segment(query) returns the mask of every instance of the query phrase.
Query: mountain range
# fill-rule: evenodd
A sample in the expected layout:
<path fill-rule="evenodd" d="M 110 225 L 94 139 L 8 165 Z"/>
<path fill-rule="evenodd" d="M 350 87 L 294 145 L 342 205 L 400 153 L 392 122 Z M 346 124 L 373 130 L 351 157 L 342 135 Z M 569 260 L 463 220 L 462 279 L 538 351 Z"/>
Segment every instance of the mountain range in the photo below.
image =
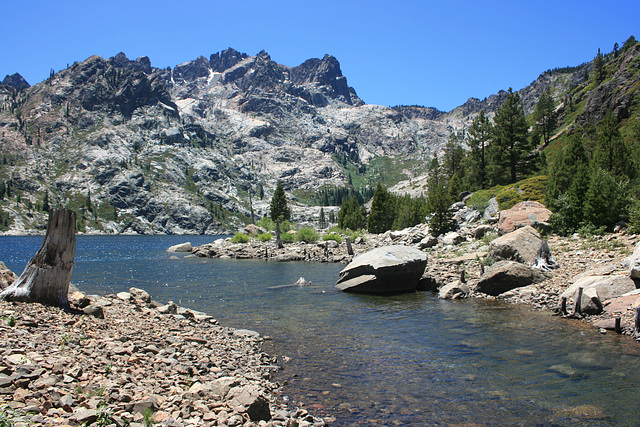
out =
<path fill-rule="evenodd" d="M 482 110 L 492 116 L 507 96 L 504 90 L 483 100 L 472 98 L 450 112 L 419 106 L 388 107 L 366 104 L 348 84 L 337 59 L 329 55 L 308 60 L 294 68 L 275 63 L 264 50 L 253 57 L 230 49 L 166 69 L 154 68 L 147 56 L 131 60 L 122 53 L 107 59 L 94 56 L 54 73 L 45 81 L 31 86 L 18 74 L 6 77 L 0 85 L 0 183 L 10 196 L 1 201 L 0 229 L 13 233 L 41 232 L 47 221 L 42 205 L 64 205 L 81 211 L 80 231 L 114 233 L 218 234 L 238 229 L 253 215 L 260 217 L 268 213 L 269 201 L 278 180 L 282 182 L 293 206 L 294 221 L 312 221 L 320 211 L 313 198 L 319 188 L 340 188 L 352 182 L 362 187 L 381 181 L 399 191 L 419 193 L 425 189 L 423 177 L 429 159 L 441 152 L 452 134 L 462 138 L 474 117 Z M 616 61 L 623 75 L 582 95 L 584 107 L 570 123 L 600 119 L 605 108 L 612 109 L 621 119 L 634 113 L 638 75 L 624 70 L 638 66 L 640 45 L 636 45 Z M 532 112 L 541 93 L 551 91 L 562 113 L 572 89 L 587 84 L 593 62 L 546 72 L 519 93 L 527 114 Z"/>

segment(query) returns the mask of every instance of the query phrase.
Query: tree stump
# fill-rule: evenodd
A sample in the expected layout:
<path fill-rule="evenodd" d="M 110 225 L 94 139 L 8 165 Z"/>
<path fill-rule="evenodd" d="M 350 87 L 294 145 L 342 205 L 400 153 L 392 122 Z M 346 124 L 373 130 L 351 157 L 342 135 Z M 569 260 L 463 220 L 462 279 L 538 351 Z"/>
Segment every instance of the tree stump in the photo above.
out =
<path fill-rule="evenodd" d="M 547 242 L 543 241 L 540 247 L 537 252 L 537 256 L 536 260 L 531 267 L 546 271 L 559 268 L 559 264 L 554 260 L 550 250 Z"/>
<path fill-rule="evenodd" d="M 68 296 L 69 285 L 74 263 L 75 249 L 75 237 L 76 215 L 74 211 L 64 208 L 51 210 L 50 212 L 47 230 L 43 244 L 34 257 L 30 260 L 21 276 L 9 287 L 0 294 L 0 300 L 24 302 L 35 302 L 67 308 L 69 307 Z"/>

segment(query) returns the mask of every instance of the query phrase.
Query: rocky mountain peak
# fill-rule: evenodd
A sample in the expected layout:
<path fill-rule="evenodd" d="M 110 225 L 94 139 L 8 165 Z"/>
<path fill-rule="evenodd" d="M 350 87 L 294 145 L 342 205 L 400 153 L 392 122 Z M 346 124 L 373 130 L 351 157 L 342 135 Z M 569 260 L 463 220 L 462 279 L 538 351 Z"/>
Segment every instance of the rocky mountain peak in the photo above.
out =
<path fill-rule="evenodd" d="M 215 72 L 219 72 L 221 73 L 230 68 L 234 66 L 241 61 L 247 58 L 249 56 L 247 54 L 239 52 L 231 48 L 222 51 L 211 55 L 209 60 L 211 69 Z"/>
<path fill-rule="evenodd" d="M 211 69 L 209 60 L 202 56 L 200 56 L 195 60 L 176 66 L 173 70 L 172 75 L 174 79 L 180 79 L 186 81 L 193 81 L 199 78 L 208 76 Z"/>
<path fill-rule="evenodd" d="M 122 51 L 115 56 L 109 59 L 108 61 L 112 66 L 120 68 L 128 69 L 141 72 L 148 74 L 152 72 L 151 62 L 149 58 L 145 56 L 137 58 L 135 61 L 129 60 L 126 55 Z"/>
<path fill-rule="evenodd" d="M 6 75 L 2 82 L 0 84 L 12 87 L 19 90 L 30 87 L 29 83 L 18 73 L 15 73 L 11 75 Z"/>

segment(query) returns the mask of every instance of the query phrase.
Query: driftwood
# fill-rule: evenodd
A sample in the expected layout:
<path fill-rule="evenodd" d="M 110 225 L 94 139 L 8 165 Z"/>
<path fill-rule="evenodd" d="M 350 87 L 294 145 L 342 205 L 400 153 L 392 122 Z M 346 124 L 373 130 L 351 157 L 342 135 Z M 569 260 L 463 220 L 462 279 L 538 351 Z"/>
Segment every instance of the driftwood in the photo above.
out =
<path fill-rule="evenodd" d="M 548 245 L 547 241 L 543 241 L 540 247 L 537 252 L 536 260 L 531 267 L 546 271 L 559 268 L 561 266 L 554 260 Z"/>
<path fill-rule="evenodd" d="M 0 300 L 26 302 L 34 302 L 69 308 L 68 295 L 69 285 L 74 263 L 75 249 L 75 234 L 76 216 L 75 212 L 65 208 L 51 210 L 49 218 L 47 230 L 43 244 L 34 257 L 30 260 L 21 276 L 9 287 L 0 294 Z"/>

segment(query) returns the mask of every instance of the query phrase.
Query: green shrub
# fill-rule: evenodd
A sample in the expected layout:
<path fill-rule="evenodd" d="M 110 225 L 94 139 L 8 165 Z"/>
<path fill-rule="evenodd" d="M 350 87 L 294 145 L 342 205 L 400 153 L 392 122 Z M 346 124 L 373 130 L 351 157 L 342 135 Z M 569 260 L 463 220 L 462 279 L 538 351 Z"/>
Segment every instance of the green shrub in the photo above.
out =
<path fill-rule="evenodd" d="M 258 221 L 256 225 L 263 228 L 268 231 L 275 231 L 275 222 L 268 217 L 263 217 Z"/>
<path fill-rule="evenodd" d="M 499 191 L 504 188 L 501 186 L 496 186 L 489 189 L 479 190 L 475 192 L 467 199 L 466 204 L 469 208 L 480 210 L 478 211 L 483 212 L 489 204 L 489 202 Z"/>
<path fill-rule="evenodd" d="M 280 225 L 280 230 L 282 233 L 286 233 L 292 230 L 293 229 L 293 225 L 292 224 L 289 220 L 284 220 Z"/>
<path fill-rule="evenodd" d="M 281 239 L 283 243 L 293 243 L 295 240 L 295 234 L 293 233 L 287 232 L 281 234 Z"/>
<path fill-rule="evenodd" d="M 516 204 L 522 201 L 536 201 L 541 203 L 545 203 L 545 195 L 548 182 L 548 177 L 545 175 L 541 175 L 525 179 L 510 186 L 503 187 L 496 195 L 500 210 L 510 209 Z"/>
<path fill-rule="evenodd" d="M 269 232 L 266 233 L 258 234 L 257 239 L 263 242 L 265 242 L 269 241 L 273 238 L 273 234 Z"/>
<path fill-rule="evenodd" d="M 364 235 L 362 230 L 356 230 L 351 233 L 350 236 L 349 236 L 352 242 L 355 241 L 356 238 L 360 237 L 364 238 Z"/>
<path fill-rule="evenodd" d="M 339 234 L 333 233 L 329 234 L 326 234 L 322 236 L 322 240 L 325 241 L 332 240 L 338 242 L 338 243 L 342 243 L 343 239 L 342 238 Z"/>
<path fill-rule="evenodd" d="M 296 240 L 302 242 L 308 243 L 312 243 L 317 242 L 319 238 L 319 234 L 314 228 L 310 227 L 306 227 L 301 229 L 297 231 L 296 236 Z"/>
<path fill-rule="evenodd" d="M 250 237 L 245 233 L 239 232 L 232 237 L 231 242 L 236 243 L 247 243 L 250 241 Z"/>

